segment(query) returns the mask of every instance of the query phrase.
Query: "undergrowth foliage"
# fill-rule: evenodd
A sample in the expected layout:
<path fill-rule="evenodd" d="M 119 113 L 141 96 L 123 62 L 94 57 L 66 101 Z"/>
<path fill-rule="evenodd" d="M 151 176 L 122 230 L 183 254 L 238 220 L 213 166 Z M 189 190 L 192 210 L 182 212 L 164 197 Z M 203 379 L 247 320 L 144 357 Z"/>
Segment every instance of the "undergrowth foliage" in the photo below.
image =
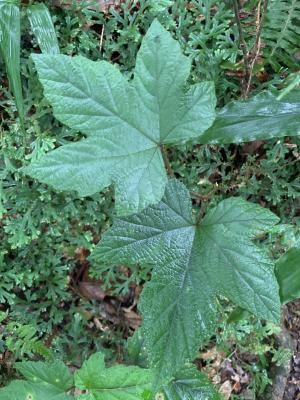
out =
<path fill-rule="evenodd" d="M 186 84 L 190 68 L 190 61 L 181 54 L 179 46 L 155 19 L 143 40 L 137 59 L 133 82 L 128 83 L 115 67 L 105 62 L 92 62 L 80 57 L 72 58 L 60 55 L 34 55 L 34 61 L 47 98 L 53 106 L 55 116 L 63 123 L 86 134 L 88 138 L 52 150 L 22 171 L 60 190 L 75 190 L 81 195 L 91 195 L 111 184 L 115 185 L 117 213 L 121 216 L 102 240 L 93 255 L 104 263 L 149 264 L 153 267 L 152 278 L 143 291 L 140 308 L 143 315 L 142 335 L 149 365 L 153 373 L 152 384 L 155 390 L 162 388 L 190 362 L 195 358 L 198 346 L 214 332 L 218 322 L 217 299 L 222 295 L 258 316 L 276 322 L 280 319 L 280 296 L 273 263 L 262 249 L 254 245 L 252 241 L 258 234 L 268 231 L 279 219 L 269 211 L 238 198 L 228 199 L 207 212 L 203 219 L 203 209 L 195 216 L 187 189 L 175 179 L 167 180 L 167 174 L 173 175 L 165 147 L 190 140 L 205 143 L 205 133 L 215 119 L 215 99 L 211 83 L 203 82 L 188 88 Z M 209 140 L 218 142 L 219 132 L 212 126 Z M 280 113 L 280 103 L 275 98 L 269 103 Z M 269 132 L 258 132 L 258 138 L 269 137 Z M 241 134 L 233 140 L 247 140 L 246 135 Z M 259 101 L 255 112 L 266 106 Z"/>
<path fill-rule="evenodd" d="M 293 70 L 298 71 L 300 66 L 299 41 L 300 11 L 300 6 L 298 0 L 271 0 L 268 5 L 265 24 L 263 30 L 263 38 L 266 43 L 264 53 L 267 63 L 269 63 L 276 72 L 280 72 L 283 65 Z"/>
<path fill-rule="evenodd" d="M 112 9 L 113 18 L 106 18 L 92 9 L 71 4 L 75 17 L 71 20 L 64 9 L 57 13 L 56 22 L 62 51 L 67 54 L 82 54 L 90 59 L 60 55 L 56 40 L 44 48 L 45 54 L 32 56 L 47 100 L 43 98 L 32 72 L 32 60 L 22 69 L 37 97 L 29 98 L 30 126 L 25 134 L 17 124 L 8 127 L 10 134 L 0 138 L 5 150 L 1 159 L 0 192 L 1 238 L 6 240 L 0 251 L 0 270 L 5 272 L 0 290 L 1 303 L 11 304 L 13 311 L 3 315 L 4 326 L 0 333 L 1 346 L 15 353 L 15 357 L 41 355 L 48 363 L 17 363 L 17 369 L 24 378 L 0 390 L 0 400 L 10 399 L 14 395 L 22 400 L 47 398 L 72 399 L 149 399 L 220 398 L 211 384 L 191 363 L 197 355 L 197 349 L 215 332 L 220 320 L 221 301 L 226 298 L 259 318 L 279 322 L 281 304 L 299 296 L 299 287 L 293 284 L 298 276 L 297 263 L 298 249 L 292 249 L 275 264 L 260 239 L 267 233 L 290 229 L 278 224 L 279 218 L 269 210 L 253 203 L 264 198 L 267 205 L 277 205 L 288 199 L 290 205 L 300 192 L 295 161 L 298 156 L 291 142 L 263 143 L 268 158 L 261 157 L 259 168 L 254 156 L 247 157 L 246 172 L 228 171 L 232 167 L 231 148 L 218 145 L 299 134 L 299 94 L 296 90 L 278 100 L 273 93 L 263 93 L 244 102 L 233 102 L 215 113 L 216 96 L 222 106 L 230 92 L 233 98 L 240 88 L 223 76 L 223 69 L 234 64 L 240 53 L 233 39 L 238 31 L 232 23 L 233 13 L 224 3 L 216 7 L 216 1 L 179 1 L 155 2 L 125 2 L 122 16 Z M 105 368 L 104 352 L 111 358 L 111 353 L 101 345 L 106 342 L 112 348 L 115 339 L 101 325 L 101 335 L 89 334 L 93 313 L 82 299 L 75 305 L 71 303 L 72 278 L 77 256 L 79 269 L 88 262 L 77 249 L 86 249 L 95 274 L 104 270 L 109 284 L 114 280 L 122 292 L 127 287 L 114 272 L 116 265 L 125 264 L 132 275 L 142 272 L 137 281 L 146 281 L 139 306 L 144 321 L 128 345 L 129 355 L 139 366 Z M 54 357 L 41 340 L 42 334 L 58 356 L 79 366 L 92 350 L 102 350 L 92 356 L 73 377 L 63 363 L 50 361 Z M 106 227 L 112 212 L 112 191 L 109 186 L 115 190 L 117 216 L 98 244 L 101 230 Z M 30 20 L 32 31 L 36 31 L 43 6 L 30 6 L 36 17 Z M 204 187 L 215 193 L 208 211 L 202 196 Z M 285 221 L 298 214 L 294 205 L 287 216 L 285 209 L 275 208 Z M 85 30 L 86 25 L 96 22 L 104 30 Z M 55 116 L 64 126 L 53 120 L 47 101 L 52 105 Z M 221 183 L 212 183 L 210 176 L 219 174 Z M 58 326 L 64 326 L 67 334 L 54 333 Z M 156 20 L 150 24 L 155 14 L 172 35 Z M 26 310 L 30 312 L 32 324 L 28 324 Z M 284 173 L 293 177 L 287 183 Z M 282 41 L 273 48 L 285 47 Z M 292 160 L 285 169 L 285 159 Z M 103 39 L 106 45 L 98 51 Z"/>

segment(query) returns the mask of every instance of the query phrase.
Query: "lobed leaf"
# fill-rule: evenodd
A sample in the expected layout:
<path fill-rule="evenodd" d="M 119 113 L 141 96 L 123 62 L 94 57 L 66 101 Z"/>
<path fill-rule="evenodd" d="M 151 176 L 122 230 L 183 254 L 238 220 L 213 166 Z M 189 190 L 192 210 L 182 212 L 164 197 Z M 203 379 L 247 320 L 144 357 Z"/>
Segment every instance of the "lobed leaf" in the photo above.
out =
<path fill-rule="evenodd" d="M 115 67 L 107 62 L 93 62 L 81 57 L 72 58 L 62 55 L 34 55 L 33 58 L 47 98 L 53 107 L 55 116 L 62 122 L 74 129 L 82 131 L 89 137 L 79 142 L 66 145 L 49 153 L 37 162 L 25 169 L 26 173 L 60 190 L 75 190 L 82 196 L 90 195 L 101 190 L 111 184 L 115 184 L 116 196 L 116 208 L 119 215 L 126 215 L 143 210 L 147 206 L 158 202 L 162 198 L 167 180 L 161 150 L 162 145 L 168 143 L 179 143 L 198 136 L 212 124 L 215 116 L 215 95 L 212 83 L 204 82 L 194 86 L 187 90 L 185 88 L 191 65 L 189 59 L 181 54 L 179 45 L 163 27 L 155 19 L 144 38 L 137 57 L 134 81 L 129 83 Z"/>
<path fill-rule="evenodd" d="M 180 372 L 172 382 L 164 386 L 163 392 L 165 400 L 221 400 L 220 396 L 213 385 L 204 374 L 199 372 L 193 364 Z"/>
<path fill-rule="evenodd" d="M 60 361 L 56 361 L 52 363 L 38 362 L 32 362 L 29 361 L 25 362 L 17 363 L 16 366 L 17 370 L 29 381 L 36 383 L 45 383 L 53 386 L 63 391 L 68 391 L 73 384 L 73 378 L 68 369 L 64 363 Z"/>
<path fill-rule="evenodd" d="M 80 399 L 85 400 L 141 400 L 144 392 L 150 389 L 153 376 L 150 370 L 143 369 L 138 367 L 132 366 L 117 365 L 110 368 L 105 368 L 104 355 L 100 353 L 95 353 L 83 364 L 82 368 L 75 373 L 75 384 L 77 388 L 87 391 L 85 395 L 80 396 Z"/>
<path fill-rule="evenodd" d="M 31 382 L 17 380 L 11 382 L 7 387 L 0 389 L 0 400 L 63 400 L 74 400 L 74 397 L 66 394 L 62 392 L 58 389 L 50 385 L 42 384 L 35 384 Z"/>
<path fill-rule="evenodd" d="M 253 236 L 266 230 L 278 222 L 278 218 L 267 210 L 238 198 L 224 200 L 216 207 L 208 212 L 200 225 L 194 221 L 190 197 L 186 188 L 176 180 L 170 180 L 167 186 L 164 197 L 158 205 L 149 207 L 141 213 L 129 217 L 116 219 L 111 229 L 104 235 L 93 256 L 107 264 L 133 264 L 138 262 L 152 264 L 154 268 L 152 278 L 143 291 L 140 307 L 144 318 L 143 329 L 148 354 L 152 365 L 156 370 L 160 380 L 167 376 L 171 376 L 187 361 L 193 360 L 197 353 L 198 346 L 212 334 L 216 326 L 218 316 L 216 303 L 218 294 L 224 296 L 261 318 L 278 321 L 280 316 L 280 303 L 277 281 L 273 271 L 274 265 L 264 252 L 253 243 Z"/>
<path fill-rule="evenodd" d="M 283 98 L 279 100 L 274 95 L 269 92 L 265 92 L 245 101 L 235 101 L 230 103 L 217 113 L 217 117 L 212 127 L 203 134 L 200 139 L 200 143 L 221 143 L 221 144 L 245 142 L 259 140 L 264 140 L 278 137 L 289 136 L 295 136 L 300 134 L 300 91 L 297 90 L 290 93 Z"/>

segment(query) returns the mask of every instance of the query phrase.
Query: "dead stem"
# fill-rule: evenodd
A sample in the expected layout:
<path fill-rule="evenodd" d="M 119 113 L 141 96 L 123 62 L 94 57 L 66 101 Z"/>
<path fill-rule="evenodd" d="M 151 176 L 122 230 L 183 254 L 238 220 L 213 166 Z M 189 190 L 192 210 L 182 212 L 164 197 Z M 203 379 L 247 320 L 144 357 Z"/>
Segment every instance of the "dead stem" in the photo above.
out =
<path fill-rule="evenodd" d="M 249 81 L 250 73 L 250 66 L 248 61 L 249 54 L 247 48 L 246 41 L 245 41 L 241 22 L 239 14 L 239 10 L 240 8 L 238 0 L 233 0 L 233 4 L 235 16 L 236 21 L 239 33 L 240 45 L 240 47 L 243 53 L 243 58 L 245 73 L 245 77 L 243 80 L 243 97 L 245 98 L 247 83 Z"/>
<path fill-rule="evenodd" d="M 164 145 L 162 144 L 161 143 L 160 147 L 164 163 L 164 164 L 169 176 L 174 177 L 174 172 L 169 161 L 169 159 Z"/>
<path fill-rule="evenodd" d="M 251 55 L 250 72 L 247 84 L 245 93 L 245 97 L 248 97 L 252 80 L 253 73 L 253 69 L 259 55 L 260 50 L 261 46 L 261 36 L 264 18 L 266 13 L 268 4 L 268 0 L 263 0 L 263 7 L 261 7 L 261 0 L 259 0 L 258 9 L 257 7 L 256 26 L 256 39 L 254 44 L 250 52 Z"/>

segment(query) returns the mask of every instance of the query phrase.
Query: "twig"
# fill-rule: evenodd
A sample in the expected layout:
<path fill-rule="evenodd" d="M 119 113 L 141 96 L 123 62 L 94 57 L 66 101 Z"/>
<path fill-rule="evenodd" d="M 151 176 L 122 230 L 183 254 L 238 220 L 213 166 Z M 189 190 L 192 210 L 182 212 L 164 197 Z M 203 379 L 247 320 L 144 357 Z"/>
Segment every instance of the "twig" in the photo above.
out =
<path fill-rule="evenodd" d="M 258 58 L 261 45 L 261 36 L 264 18 L 266 13 L 268 4 L 268 0 L 263 0 L 263 11 L 261 11 L 261 0 L 259 0 L 257 11 L 256 24 L 256 39 L 254 44 L 251 50 L 250 51 L 251 57 L 250 70 L 245 92 L 245 97 L 248 97 L 252 79 L 252 75 L 254 66 L 257 59 Z"/>
<path fill-rule="evenodd" d="M 166 170 L 167 170 L 169 176 L 174 177 L 174 172 L 169 161 L 169 159 L 164 145 L 162 144 L 160 147 L 162 155 Z"/>
<path fill-rule="evenodd" d="M 102 50 L 103 40 L 104 34 L 104 30 L 105 28 L 103 23 L 102 27 L 100 41 L 100 54 Z"/>

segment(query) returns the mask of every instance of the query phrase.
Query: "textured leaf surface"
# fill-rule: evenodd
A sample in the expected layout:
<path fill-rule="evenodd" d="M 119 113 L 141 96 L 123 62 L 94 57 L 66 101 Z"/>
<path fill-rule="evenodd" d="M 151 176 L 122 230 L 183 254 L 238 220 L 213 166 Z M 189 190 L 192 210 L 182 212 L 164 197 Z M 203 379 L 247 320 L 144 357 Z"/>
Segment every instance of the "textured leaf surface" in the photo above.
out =
<path fill-rule="evenodd" d="M 30 22 L 31 28 L 36 38 L 42 52 L 49 54 L 56 54 L 60 53 L 57 39 L 56 34 L 50 13 L 46 5 L 41 3 L 29 6 L 27 10 L 28 16 Z"/>
<path fill-rule="evenodd" d="M 300 91 L 297 90 L 290 93 L 281 100 L 277 100 L 275 96 L 268 92 L 260 94 L 246 101 L 238 101 L 230 103 L 220 111 L 218 113 L 213 126 L 202 135 L 200 141 L 202 143 L 236 143 L 274 138 L 274 137 L 293 136 L 300 134 Z"/>
<path fill-rule="evenodd" d="M 27 362 L 17 363 L 16 366 L 17 370 L 29 381 L 37 383 L 46 383 L 55 387 L 63 391 L 69 390 L 73 383 L 73 378 L 68 369 L 62 361 L 56 361 L 52 363 L 38 362 Z"/>
<path fill-rule="evenodd" d="M 185 360 L 191 360 L 195 357 L 199 343 L 209 337 L 215 328 L 217 316 L 216 296 L 221 294 L 261 318 L 278 321 L 280 313 L 280 303 L 277 281 L 275 277 L 271 260 L 250 240 L 257 234 L 269 228 L 278 222 L 278 218 L 269 211 L 239 198 L 233 198 L 222 201 L 217 207 L 209 211 L 200 225 L 196 225 L 193 218 L 191 202 L 187 189 L 176 180 L 171 180 L 167 185 L 164 197 L 158 205 L 150 207 L 139 214 L 116 220 L 113 226 L 103 237 L 94 254 L 100 261 L 109 264 L 123 264 L 146 263 L 154 265 L 152 280 L 145 286 L 140 306 L 144 319 L 143 328 L 147 350 L 153 366 L 157 369 L 161 376 L 170 375 L 184 364 Z"/>
<path fill-rule="evenodd" d="M 187 368 L 177 376 L 175 380 L 166 386 L 164 388 L 164 392 L 165 400 L 221 400 L 220 396 L 213 385 L 206 376 L 198 371 L 195 366 L 190 366 L 192 367 Z"/>
<path fill-rule="evenodd" d="M 11 2 L 7 1 L 8 2 L 1 2 L 0 7 L 0 44 L 1 54 L 5 63 L 9 80 L 10 88 L 15 98 L 15 103 L 21 119 L 23 119 L 24 115 L 22 88 L 20 72 L 20 12 L 19 7 Z"/>
<path fill-rule="evenodd" d="M 148 370 L 133 366 L 118 365 L 110 368 L 105 368 L 104 357 L 101 353 L 96 353 L 90 357 L 88 361 L 85 362 L 80 370 L 75 373 L 75 383 L 76 387 L 83 390 L 87 390 L 87 394 L 80 396 L 80 399 L 85 400 L 141 400 L 143 393 L 151 387 L 153 377 L 151 372 Z"/>
<path fill-rule="evenodd" d="M 32 176 L 61 190 L 75 190 L 81 195 L 90 195 L 111 184 L 116 186 L 116 203 L 117 212 L 124 215 L 140 211 L 150 204 L 156 203 L 162 198 L 167 179 L 161 152 L 161 145 L 167 143 L 179 143 L 198 136 L 210 126 L 214 119 L 215 98 L 213 85 L 209 82 L 197 84 L 186 91 L 185 87 L 190 69 L 190 60 L 181 54 L 179 45 L 158 22 L 154 21 L 144 38 L 137 57 L 134 80 L 130 84 L 114 66 L 106 62 L 93 62 L 81 57 L 72 58 L 62 55 L 34 55 L 34 59 L 45 94 L 53 107 L 56 117 L 63 123 L 88 135 L 88 138 L 76 143 L 66 145 L 48 154 L 37 163 L 24 170 Z"/>
<path fill-rule="evenodd" d="M 63 400 L 75 400 L 72 396 L 67 395 L 57 388 L 51 385 L 40 383 L 35 384 L 31 382 L 21 381 L 13 381 L 6 387 L 0 390 L 0 400 Z"/>
<path fill-rule="evenodd" d="M 281 300 L 283 304 L 300 298 L 300 248 L 292 248 L 285 253 L 276 263 L 276 274 L 278 281 L 280 289 L 280 294 Z"/>

